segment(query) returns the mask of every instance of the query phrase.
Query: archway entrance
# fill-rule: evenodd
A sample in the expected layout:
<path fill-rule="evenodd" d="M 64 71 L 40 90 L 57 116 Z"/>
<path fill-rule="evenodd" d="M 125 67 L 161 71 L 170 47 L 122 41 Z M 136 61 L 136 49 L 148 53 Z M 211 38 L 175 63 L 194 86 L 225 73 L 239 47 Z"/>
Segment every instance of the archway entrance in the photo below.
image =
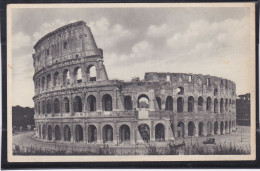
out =
<path fill-rule="evenodd" d="M 120 142 L 130 141 L 130 127 L 129 126 L 124 124 L 125 125 L 121 125 L 119 129 L 120 137 Z"/>
<path fill-rule="evenodd" d="M 215 121 L 214 126 L 214 134 L 217 135 L 218 129 L 218 123 L 219 122 Z"/>
<path fill-rule="evenodd" d="M 163 124 L 160 123 L 156 125 L 155 128 L 155 140 L 158 141 L 164 141 L 165 139 L 165 128 Z"/>
<path fill-rule="evenodd" d="M 46 127 L 47 126 L 43 125 L 42 130 L 42 138 L 45 139 L 46 137 Z"/>
<path fill-rule="evenodd" d="M 49 124 L 48 129 L 48 140 L 52 140 L 52 128 Z"/>
<path fill-rule="evenodd" d="M 195 130 L 195 126 L 193 122 L 191 120 L 188 124 L 188 136 L 194 136 Z"/>
<path fill-rule="evenodd" d="M 200 122 L 199 125 L 199 131 L 198 135 L 201 136 L 203 136 L 203 122 Z"/>
<path fill-rule="evenodd" d="M 148 125 L 146 124 L 142 124 L 138 126 L 138 129 L 141 136 L 144 141 L 146 142 L 150 141 L 150 129 Z"/>
<path fill-rule="evenodd" d="M 212 123 L 209 121 L 207 124 L 207 135 L 212 135 Z"/>
<path fill-rule="evenodd" d="M 69 126 L 67 125 L 65 125 L 64 128 L 64 141 L 71 141 L 71 131 Z"/>
<path fill-rule="evenodd" d="M 221 120 L 220 129 L 221 134 L 224 134 L 224 122 L 222 121 Z"/>
<path fill-rule="evenodd" d="M 103 141 L 106 142 L 113 141 L 113 127 L 110 125 L 105 125 L 103 128 Z"/>
<path fill-rule="evenodd" d="M 56 141 L 60 141 L 61 139 L 61 133 L 60 128 L 57 124 L 55 127 L 55 139 Z"/>
<path fill-rule="evenodd" d="M 90 125 L 88 128 L 88 142 L 96 142 L 97 140 L 97 129 L 94 125 Z"/>
<path fill-rule="evenodd" d="M 75 141 L 78 142 L 83 141 L 83 129 L 81 125 L 77 125 L 75 131 Z"/>

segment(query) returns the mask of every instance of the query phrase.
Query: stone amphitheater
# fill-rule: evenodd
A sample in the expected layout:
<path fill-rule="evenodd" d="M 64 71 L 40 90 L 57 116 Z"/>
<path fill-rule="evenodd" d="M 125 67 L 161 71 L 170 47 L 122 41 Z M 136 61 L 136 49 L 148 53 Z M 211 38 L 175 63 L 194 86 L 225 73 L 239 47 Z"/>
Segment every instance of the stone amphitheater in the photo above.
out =
<path fill-rule="evenodd" d="M 88 143 L 101 144 L 105 143 L 116 144 L 125 144 L 145 143 L 152 141 L 167 141 L 191 137 L 206 136 L 213 136 L 231 133 L 236 128 L 236 86 L 234 82 L 223 78 L 207 75 L 184 73 L 163 73 L 151 72 L 145 73 L 144 79 L 133 78 L 131 82 L 127 82 L 120 80 L 109 80 L 104 64 L 103 51 L 96 44 L 90 29 L 83 20 L 63 26 L 41 38 L 34 46 L 33 63 L 35 71 L 33 78 L 35 85 L 35 94 L 33 98 L 35 105 L 36 136 L 39 140 L 78 143 Z"/>

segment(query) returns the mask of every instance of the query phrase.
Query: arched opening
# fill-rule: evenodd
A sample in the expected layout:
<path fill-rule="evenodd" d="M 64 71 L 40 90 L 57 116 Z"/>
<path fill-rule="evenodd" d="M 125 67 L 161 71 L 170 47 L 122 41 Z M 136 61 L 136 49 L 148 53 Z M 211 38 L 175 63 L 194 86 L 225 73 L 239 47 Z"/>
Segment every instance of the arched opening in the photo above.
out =
<path fill-rule="evenodd" d="M 87 70 L 87 80 L 90 81 L 96 81 L 96 75 L 97 77 L 96 71 L 96 67 L 93 65 L 92 65 L 88 67 Z"/>
<path fill-rule="evenodd" d="M 193 122 L 191 120 L 188 124 L 188 136 L 194 136 L 195 130 L 195 126 Z"/>
<path fill-rule="evenodd" d="M 41 85 L 42 85 L 41 89 L 44 90 L 45 88 L 45 77 L 42 77 Z"/>
<path fill-rule="evenodd" d="M 138 129 L 141 136 L 144 141 L 146 142 L 150 141 L 150 129 L 148 125 L 146 124 L 142 124 L 138 126 Z"/>
<path fill-rule="evenodd" d="M 177 131 L 179 139 L 180 137 L 184 137 L 184 123 L 183 122 L 179 122 L 177 126 Z"/>
<path fill-rule="evenodd" d="M 132 110 L 132 101 L 131 96 L 125 96 L 124 99 L 124 104 L 125 110 Z"/>
<path fill-rule="evenodd" d="M 227 133 L 228 129 L 228 121 L 225 121 L 225 130 Z"/>
<path fill-rule="evenodd" d="M 217 96 L 218 94 L 218 89 L 214 89 L 214 96 Z"/>
<path fill-rule="evenodd" d="M 161 110 L 161 98 L 160 97 L 156 97 L 156 101 L 158 106 L 158 109 Z"/>
<path fill-rule="evenodd" d="M 58 99 L 56 98 L 54 101 L 54 113 L 60 113 L 60 104 Z"/>
<path fill-rule="evenodd" d="M 42 138 L 45 139 L 46 139 L 46 127 L 47 126 L 43 125 L 42 130 Z"/>
<path fill-rule="evenodd" d="M 218 123 L 219 122 L 215 121 L 214 126 L 214 134 L 217 135 L 218 131 Z"/>
<path fill-rule="evenodd" d="M 172 136 L 175 137 L 175 131 L 174 124 L 172 122 L 171 125 Z"/>
<path fill-rule="evenodd" d="M 218 113 L 218 101 L 216 97 L 214 100 L 214 113 Z"/>
<path fill-rule="evenodd" d="M 225 122 L 221 121 L 220 126 L 220 133 L 223 134 L 224 134 L 224 123 Z"/>
<path fill-rule="evenodd" d="M 229 133 L 230 133 L 232 128 L 232 124 L 230 120 L 229 122 Z"/>
<path fill-rule="evenodd" d="M 168 110 L 173 111 L 173 98 L 170 96 L 169 95 L 166 99 L 166 105 L 165 110 Z"/>
<path fill-rule="evenodd" d="M 65 69 L 63 73 L 63 84 L 64 86 L 70 84 L 70 77 L 69 70 L 67 69 Z"/>
<path fill-rule="evenodd" d="M 103 140 L 104 142 L 108 142 L 111 141 L 109 142 L 113 141 L 113 127 L 110 125 L 105 125 L 103 128 Z"/>
<path fill-rule="evenodd" d="M 177 100 L 177 112 L 180 112 L 178 113 L 183 112 L 183 107 L 184 101 L 183 97 L 178 97 Z"/>
<path fill-rule="evenodd" d="M 91 112 L 96 111 L 96 97 L 92 95 L 90 95 L 89 97 L 88 95 L 87 101 L 88 105 L 86 106 L 88 106 L 88 110 Z"/>
<path fill-rule="evenodd" d="M 64 128 L 64 141 L 71 141 L 71 131 L 69 126 L 67 125 L 65 125 Z"/>
<path fill-rule="evenodd" d="M 88 128 L 88 142 L 96 142 L 97 140 L 97 129 L 94 125 L 90 125 Z"/>
<path fill-rule="evenodd" d="M 223 113 L 224 111 L 224 102 L 223 98 L 221 98 L 220 103 L 220 112 Z"/>
<path fill-rule="evenodd" d="M 129 141 L 130 141 L 130 127 L 128 125 L 124 124 L 125 125 L 121 125 L 119 129 L 120 138 L 120 142 Z"/>
<path fill-rule="evenodd" d="M 45 114 L 45 101 L 42 101 L 42 114 Z"/>
<path fill-rule="evenodd" d="M 76 96 L 74 100 L 74 106 L 73 104 L 74 108 L 74 112 L 82 112 L 82 102 L 81 97 L 77 96 Z"/>
<path fill-rule="evenodd" d="M 177 94 L 179 95 L 183 95 L 184 93 L 184 88 L 182 87 L 178 87 L 177 90 Z"/>
<path fill-rule="evenodd" d="M 189 98 L 188 96 L 188 112 L 193 112 L 194 108 L 194 99 L 191 95 Z"/>
<path fill-rule="evenodd" d="M 138 108 L 149 108 L 149 99 L 147 95 L 143 94 L 139 96 L 138 99 Z"/>
<path fill-rule="evenodd" d="M 225 111 L 228 111 L 228 99 L 226 99 L 225 102 Z"/>
<path fill-rule="evenodd" d="M 53 111 L 51 109 L 52 105 L 51 100 L 47 100 L 47 113 L 49 114 Z"/>
<path fill-rule="evenodd" d="M 59 81 L 59 73 L 57 72 L 55 72 L 54 77 L 54 86 L 58 86 L 60 84 Z"/>
<path fill-rule="evenodd" d="M 212 124 L 209 120 L 209 122 L 207 122 L 207 135 L 212 135 Z"/>
<path fill-rule="evenodd" d="M 48 127 L 48 140 L 52 140 L 52 128 L 50 124 Z"/>
<path fill-rule="evenodd" d="M 51 88 L 51 75 L 49 73 L 47 76 L 47 88 Z"/>
<path fill-rule="evenodd" d="M 57 124 L 55 127 L 55 139 L 56 141 L 60 141 L 61 139 L 61 133 L 60 128 Z"/>
<path fill-rule="evenodd" d="M 64 111 L 65 113 L 69 113 L 70 111 L 70 107 L 69 100 L 66 96 L 63 101 L 64 103 Z"/>
<path fill-rule="evenodd" d="M 198 135 L 201 136 L 203 136 L 203 122 L 200 122 L 199 125 L 199 131 Z"/>
<path fill-rule="evenodd" d="M 102 103 L 103 111 L 113 111 L 112 98 L 109 94 L 105 94 L 102 98 Z"/>
<path fill-rule="evenodd" d="M 82 81 L 82 71 L 80 67 L 77 67 L 76 69 L 75 67 L 74 74 L 73 73 L 74 77 L 75 83 L 81 83 Z"/>
<path fill-rule="evenodd" d="M 209 97 L 207 98 L 206 109 L 207 111 L 211 111 L 211 98 Z"/>
<path fill-rule="evenodd" d="M 158 141 L 165 141 L 165 128 L 163 124 L 160 123 L 156 125 L 155 128 L 155 140 Z"/>
<path fill-rule="evenodd" d="M 80 142 L 83 141 L 83 129 L 81 125 L 76 125 L 75 134 L 75 138 L 76 142 Z"/>
<path fill-rule="evenodd" d="M 198 111 L 203 111 L 203 97 L 200 96 L 198 99 Z"/>

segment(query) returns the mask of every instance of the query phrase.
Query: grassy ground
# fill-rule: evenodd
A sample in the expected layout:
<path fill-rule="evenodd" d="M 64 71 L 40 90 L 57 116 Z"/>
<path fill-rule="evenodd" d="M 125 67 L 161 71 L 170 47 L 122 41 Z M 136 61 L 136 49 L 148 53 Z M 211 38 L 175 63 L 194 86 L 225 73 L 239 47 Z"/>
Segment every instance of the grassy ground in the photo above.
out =
<path fill-rule="evenodd" d="M 177 140 L 176 139 L 176 143 L 180 143 L 184 140 L 185 142 L 185 146 L 177 149 L 173 149 L 169 147 L 169 142 L 155 142 L 148 144 L 140 144 L 136 145 L 124 144 L 104 146 L 98 146 L 94 144 L 75 143 L 45 142 L 40 141 L 33 138 L 34 131 L 21 134 L 17 134 L 13 136 L 13 144 L 14 154 L 21 155 L 37 155 L 35 154 L 46 155 L 141 155 L 145 154 L 156 155 L 189 155 L 200 154 L 204 155 L 211 154 L 250 154 L 250 127 L 242 126 L 241 125 L 235 133 L 223 135 L 217 135 L 213 137 L 216 139 L 216 145 L 210 144 L 206 145 L 201 142 L 206 139 L 205 137 L 189 138 Z"/>

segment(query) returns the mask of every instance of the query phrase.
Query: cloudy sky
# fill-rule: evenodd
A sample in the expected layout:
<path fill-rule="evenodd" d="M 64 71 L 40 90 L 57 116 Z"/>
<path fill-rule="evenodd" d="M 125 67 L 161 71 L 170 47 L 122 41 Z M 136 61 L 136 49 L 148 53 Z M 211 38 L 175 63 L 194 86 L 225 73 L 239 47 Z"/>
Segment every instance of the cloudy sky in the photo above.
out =
<path fill-rule="evenodd" d="M 145 72 L 179 72 L 199 74 L 207 74 L 226 78 L 234 81 L 237 85 L 237 94 L 247 93 L 249 90 L 248 76 L 250 71 L 248 67 L 242 67 L 249 63 L 250 51 L 250 8 L 181 8 L 108 8 L 54 9 L 12 9 L 12 37 L 13 81 L 13 105 L 17 105 L 33 107 L 34 84 L 32 79 L 34 72 L 32 55 L 34 51 L 33 47 L 37 40 L 49 32 L 54 30 L 63 25 L 80 20 L 84 21 L 90 26 L 98 47 L 103 49 L 106 68 L 110 79 L 120 79 L 128 81 L 135 76 L 143 78 Z"/>

